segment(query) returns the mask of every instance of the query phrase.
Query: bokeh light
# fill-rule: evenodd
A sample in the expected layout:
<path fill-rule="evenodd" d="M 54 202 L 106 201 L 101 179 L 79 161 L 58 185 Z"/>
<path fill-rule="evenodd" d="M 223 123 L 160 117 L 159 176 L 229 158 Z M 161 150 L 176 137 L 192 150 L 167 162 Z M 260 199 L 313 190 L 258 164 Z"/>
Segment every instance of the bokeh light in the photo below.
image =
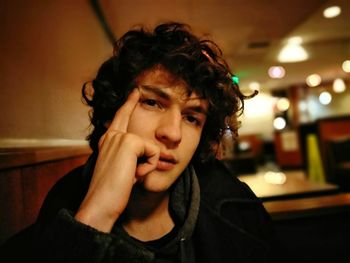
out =
<path fill-rule="evenodd" d="M 290 102 L 288 98 L 282 97 L 277 100 L 276 106 L 278 110 L 282 112 L 288 110 L 290 106 Z"/>
<path fill-rule="evenodd" d="M 276 117 L 273 122 L 273 125 L 275 129 L 280 130 L 284 129 L 286 126 L 286 120 L 282 117 Z"/>
<path fill-rule="evenodd" d="M 318 86 L 321 82 L 322 81 L 320 76 L 317 74 L 313 74 L 309 75 L 306 79 L 306 82 L 309 87 L 314 87 Z"/>
<path fill-rule="evenodd" d="M 332 100 L 332 96 L 329 92 L 325 91 L 323 92 L 319 95 L 319 99 L 320 103 L 324 105 L 328 105 Z"/>
<path fill-rule="evenodd" d="M 333 91 L 337 93 L 340 93 L 345 91 L 346 90 L 346 86 L 344 80 L 340 78 L 336 78 L 333 83 Z"/>
<path fill-rule="evenodd" d="M 276 79 L 280 79 L 284 77 L 285 75 L 285 69 L 281 66 L 273 66 L 269 68 L 268 73 L 271 78 Z"/>
<path fill-rule="evenodd" d="M 344 72 L 350 73 L 350 60 L 345 60 L 342 64 L 342 68 Z"/>
<path fill-rule="evenodd" d="M 341 8 L 338 6 L 332 6 L 327 8 L 326 8 L 323 13 L 324 17 L 327 18 L 333 18 L 339 15 L 340 15 L 341 11 Z"/>

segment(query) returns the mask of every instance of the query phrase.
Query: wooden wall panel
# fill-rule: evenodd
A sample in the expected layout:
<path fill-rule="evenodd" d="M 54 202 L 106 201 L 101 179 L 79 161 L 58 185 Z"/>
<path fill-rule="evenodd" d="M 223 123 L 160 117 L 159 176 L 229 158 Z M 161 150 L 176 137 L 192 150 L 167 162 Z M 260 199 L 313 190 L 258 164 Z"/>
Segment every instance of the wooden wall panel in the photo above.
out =
<path fill-rule="evenodd" d="M 73 169 L 85 163 L 88 157 L 88 153 L 84 155 L 71 157 L 64 159 L 56 160 L 8 169 L 0 170 L 0 243 L 15 233 L 27 226 L 35 222 L 38 213 L 45 197 L 54 184 L 63 176 Z"/>
<path fill-rule="evenodd" d="M 57 181 L 63 176 L 76 167 L 82 164 L 86 161 L 86 157 L 79 157 L 77 158 L 67 159 L 63 160 L 45 163 L 38 165 L 22 168 L 23 197 L 24 203 L 23 205 L 24 211 L 25 224 L 28 225 L 34 222 L 42 204 L 48 192 Z"/>
<path fill-rule="evenodd" d="M 286 169 L 290 168 L 292 169 L 299 168 L 303 165 L 302 160 L 302 155 L 300 147 L 299 138 L 299 134 L 296 133 L 296 138 L 295 140 L 297 145 L 295 149 L 291 150 L 286 150 L 284 146 L 283 145 L 282 133 L 280 132 L 275 132 L 274 135 L 275 150 L 276 156 L 276 160 L 279 166 Z"/>
<path fill-rule="evenodd" d="M 0 173 L 0 243 L 6 237 L 10 235 L 23 227 L 23 198 L 21 180 L 21 173 L 20 169 L 12 169 Z"/>

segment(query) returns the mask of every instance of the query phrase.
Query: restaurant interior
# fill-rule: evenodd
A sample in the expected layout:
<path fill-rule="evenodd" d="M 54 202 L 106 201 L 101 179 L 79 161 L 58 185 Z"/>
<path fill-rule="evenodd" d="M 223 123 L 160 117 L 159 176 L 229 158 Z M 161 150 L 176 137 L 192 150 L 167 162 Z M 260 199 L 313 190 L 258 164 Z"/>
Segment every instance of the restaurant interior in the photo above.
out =
<path fill-rule="evenodd" d="M 85 138 L 90 130 L 88 108 L 81 102 L 81 88 L 83 83 L 93 78 L 98 66 L 111 55 L 114 41 L 133 26 L 143 25 L 150 27 L 160 22 L 179 21 L 189 24 L 197 34 L 210 36 L 220 46 L 243 93 L 248 95 L 257 90 L 259 95 L 245 101 L 244 112 L 240 117 L 239 137 L 234 141 L 230 130 L 224 131 L 220 154 L 218 156 L 230 173 L 248 185 L 262 202 L 275 224 L 276 233 L 290 252 L 302 260 L 330 260 L 334 262 L 350 262 L 348 247 L 350 237 L 350 0 L 296 0 L 292 1 L 274 0 L 178 0 L 168 1 L 118 0 L 34 1 L 2 0 L 0 4 L 1 51 L 0 142 L 0 243 L 34 222 L 43 200 L 54 183 L 69 171 L 85 162 L 91 152 Z"/>

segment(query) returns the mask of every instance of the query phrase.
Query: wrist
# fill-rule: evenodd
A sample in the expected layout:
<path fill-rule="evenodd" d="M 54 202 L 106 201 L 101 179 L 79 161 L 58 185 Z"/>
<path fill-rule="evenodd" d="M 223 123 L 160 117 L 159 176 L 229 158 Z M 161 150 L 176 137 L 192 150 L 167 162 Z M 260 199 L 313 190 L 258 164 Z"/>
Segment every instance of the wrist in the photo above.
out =
<path fill-rule="evenodd" d="M 74 217 L 79 222 L 94 228 L 99 231 L 107 233 L 110 233 L 114 224 L 118 218 L 119 214 L 108 213 L 104 213 L 96 209 L 85 208 L 83 207 L 78 210 Z"/>

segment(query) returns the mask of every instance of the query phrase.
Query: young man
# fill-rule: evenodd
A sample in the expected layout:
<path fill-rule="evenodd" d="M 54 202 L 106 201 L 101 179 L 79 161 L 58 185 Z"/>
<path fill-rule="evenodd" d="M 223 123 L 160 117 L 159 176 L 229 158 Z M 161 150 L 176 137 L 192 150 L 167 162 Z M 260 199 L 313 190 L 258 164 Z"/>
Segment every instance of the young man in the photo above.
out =
<path fill-rule="evenodd" d="M 116 42 L 114 55 L 103 64 L 92 83 L 84 85 L 83 95 L 87 104 L 92 107 L 91 120 L 94 128 L 89 138 L 93 153 L 85 166 L 76 169 L 59 181 L 49 193 L 40 212 L 37 222 L 19 238 L 4 246 L 13 250 L 26 248 L 27 256 L 39 261 L 52 262 L 264 262 L 269 252 L 270 229 L 268 216 L 262 205 L 248 187 L 237 180 L 214 158 L 224 129 L 230 128 L 236 135 L 236 118 L 243 106 L 244 97 L 231 79 L 232 75 L 217 46 L 209 40 L 201 40 L 192 34 L 186 25 L 173 23 L 159 25 L 151 32 L 142 29 L 130 31 Z M 89 94 L 89 88 L 93 89 L 93 94 Z"/>

